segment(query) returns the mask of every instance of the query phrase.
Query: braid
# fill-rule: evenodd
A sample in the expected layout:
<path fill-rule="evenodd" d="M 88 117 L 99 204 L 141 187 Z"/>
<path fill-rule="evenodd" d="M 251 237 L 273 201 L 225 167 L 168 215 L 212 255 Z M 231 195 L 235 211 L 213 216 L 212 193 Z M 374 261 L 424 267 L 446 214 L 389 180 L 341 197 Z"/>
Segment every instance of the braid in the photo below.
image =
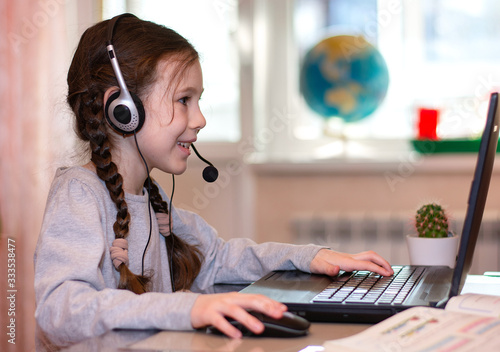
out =
<path fill-rule="evenodd" d="M 189 289 L 200 271 L 203 258 L 203 255 L 198 248 L 187 243 L 173 233 L 170 233 L 170 236 L 165 237 L 165 241 L 168 253 L 172 256 L 172 270 L 174 283 L 176 290 Z M 155 212 L 168 214 L 168 208 L 167 204 L 162 198 L 157 185 L 153 182 L 151 182 L 151 193 L 150 195 L 151 203 Z M 173 240 L 169 237 L 173 236 Z M 147 179 L 145 185 L 148 181 Z"/>
<path fill-rule="evenodd" d="M 116 164 L 112 162 L 111 151 L 110 152 L 111 144 L 107 136 L 102 107 L 102 101 L 96 97 L 92 99 L 85 100 L 93 104 L 81 104 L 79 109 L 89 110 L 83 116 L 88 116 L 84 134 L 89 138 L 91 153 L 91 160 L 94 164 L 96 168 L 96 172 L 99 178 L 104 181 L 111 198 L 115 204 L 117 209 L 116 221 L 113 226 L 115 238 L 126 238 L 129 232 L 130 216 L 125 198 L 125 194 L 123 188 L 123 178 L 119 173 Z M 146 292 L 150 279 L 144 276 L 139 276 L 132 273 L 124 262 L 117 268 L 120 273 L 119 289 L 126 289 L 138 294 Z"/>

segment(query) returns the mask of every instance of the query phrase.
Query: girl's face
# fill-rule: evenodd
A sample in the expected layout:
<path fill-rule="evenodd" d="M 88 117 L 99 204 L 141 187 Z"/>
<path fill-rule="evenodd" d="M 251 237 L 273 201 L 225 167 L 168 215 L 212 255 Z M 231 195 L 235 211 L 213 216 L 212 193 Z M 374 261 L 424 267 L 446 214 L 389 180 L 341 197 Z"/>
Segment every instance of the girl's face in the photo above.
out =
<path fill-rule="evenodd" d="M 161 62 L 158 67 L 158 79 L 152 88 L 148 97 L 144 102 L 146 115 L 145 123 L 142 130 L 138 134 L 141 150 L 151 170 L 157 168 L 165 172 L 175 174 L 181 174 L 187 169 L 187 159 L 191 153 L 190 146 L 197 138 L 197 133 L 207 124 L 199 106 L 199 100 L 203 91 L 203 83 L 201 67 L 198 59 L 194 64 L 187 68 L 177 82 L 171 82 L 171 78 L 179 67 L 171 62 Z"/>

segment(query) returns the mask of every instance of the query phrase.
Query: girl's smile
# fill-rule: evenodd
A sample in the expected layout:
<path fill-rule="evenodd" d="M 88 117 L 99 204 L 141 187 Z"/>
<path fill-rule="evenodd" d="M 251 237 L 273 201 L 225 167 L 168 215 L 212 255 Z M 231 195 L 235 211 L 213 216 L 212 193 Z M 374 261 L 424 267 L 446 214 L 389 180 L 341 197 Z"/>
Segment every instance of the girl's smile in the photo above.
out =
<path fill-rule="evenodd" d="M 188 155 L 192 154 L 191 153 L 190 149 L 191 143 L 196 142 L 194 141 L 190 142 L 177 142 L 178 145 L 181 149 L 184 152 Z"/>

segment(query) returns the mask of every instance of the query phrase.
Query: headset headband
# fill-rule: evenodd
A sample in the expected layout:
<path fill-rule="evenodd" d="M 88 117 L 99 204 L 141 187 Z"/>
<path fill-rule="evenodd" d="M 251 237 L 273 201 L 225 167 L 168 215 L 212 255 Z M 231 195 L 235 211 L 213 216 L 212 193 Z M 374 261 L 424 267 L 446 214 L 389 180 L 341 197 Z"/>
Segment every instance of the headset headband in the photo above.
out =
<path fill-rule="evenodd" d="M 115 28 L 118 22 L 122 19 L 126 17 L 136 17 L 136 16 L 130 13 L 123 13 L 125 14 L 118 15 L 112 18 L 109 23 L 108 28 L 108 33 L 107 37 L 108 39 L 106 43 L 108 45 L 112 45 L 112 41 L 114 33 Z"/>

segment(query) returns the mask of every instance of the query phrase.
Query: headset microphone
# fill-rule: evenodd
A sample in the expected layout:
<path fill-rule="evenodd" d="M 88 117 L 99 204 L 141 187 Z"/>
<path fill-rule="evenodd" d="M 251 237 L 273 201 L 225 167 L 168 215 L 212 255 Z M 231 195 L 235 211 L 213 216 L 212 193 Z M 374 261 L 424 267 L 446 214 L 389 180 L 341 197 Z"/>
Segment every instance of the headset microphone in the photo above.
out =
<path fill-rule="evenodd" d="M 205 167 L 202 174 L 204 180 L 207 182 L 211 183 L 217 180 L 218 176 L 218 172 L 217 168 L 214 167 L 212 163 L 211 163 L 200 155 L 194 145 L 195 144 L 190 144 L 193 149 L 196 155 L 204 162 L 210 166 Z"/>

